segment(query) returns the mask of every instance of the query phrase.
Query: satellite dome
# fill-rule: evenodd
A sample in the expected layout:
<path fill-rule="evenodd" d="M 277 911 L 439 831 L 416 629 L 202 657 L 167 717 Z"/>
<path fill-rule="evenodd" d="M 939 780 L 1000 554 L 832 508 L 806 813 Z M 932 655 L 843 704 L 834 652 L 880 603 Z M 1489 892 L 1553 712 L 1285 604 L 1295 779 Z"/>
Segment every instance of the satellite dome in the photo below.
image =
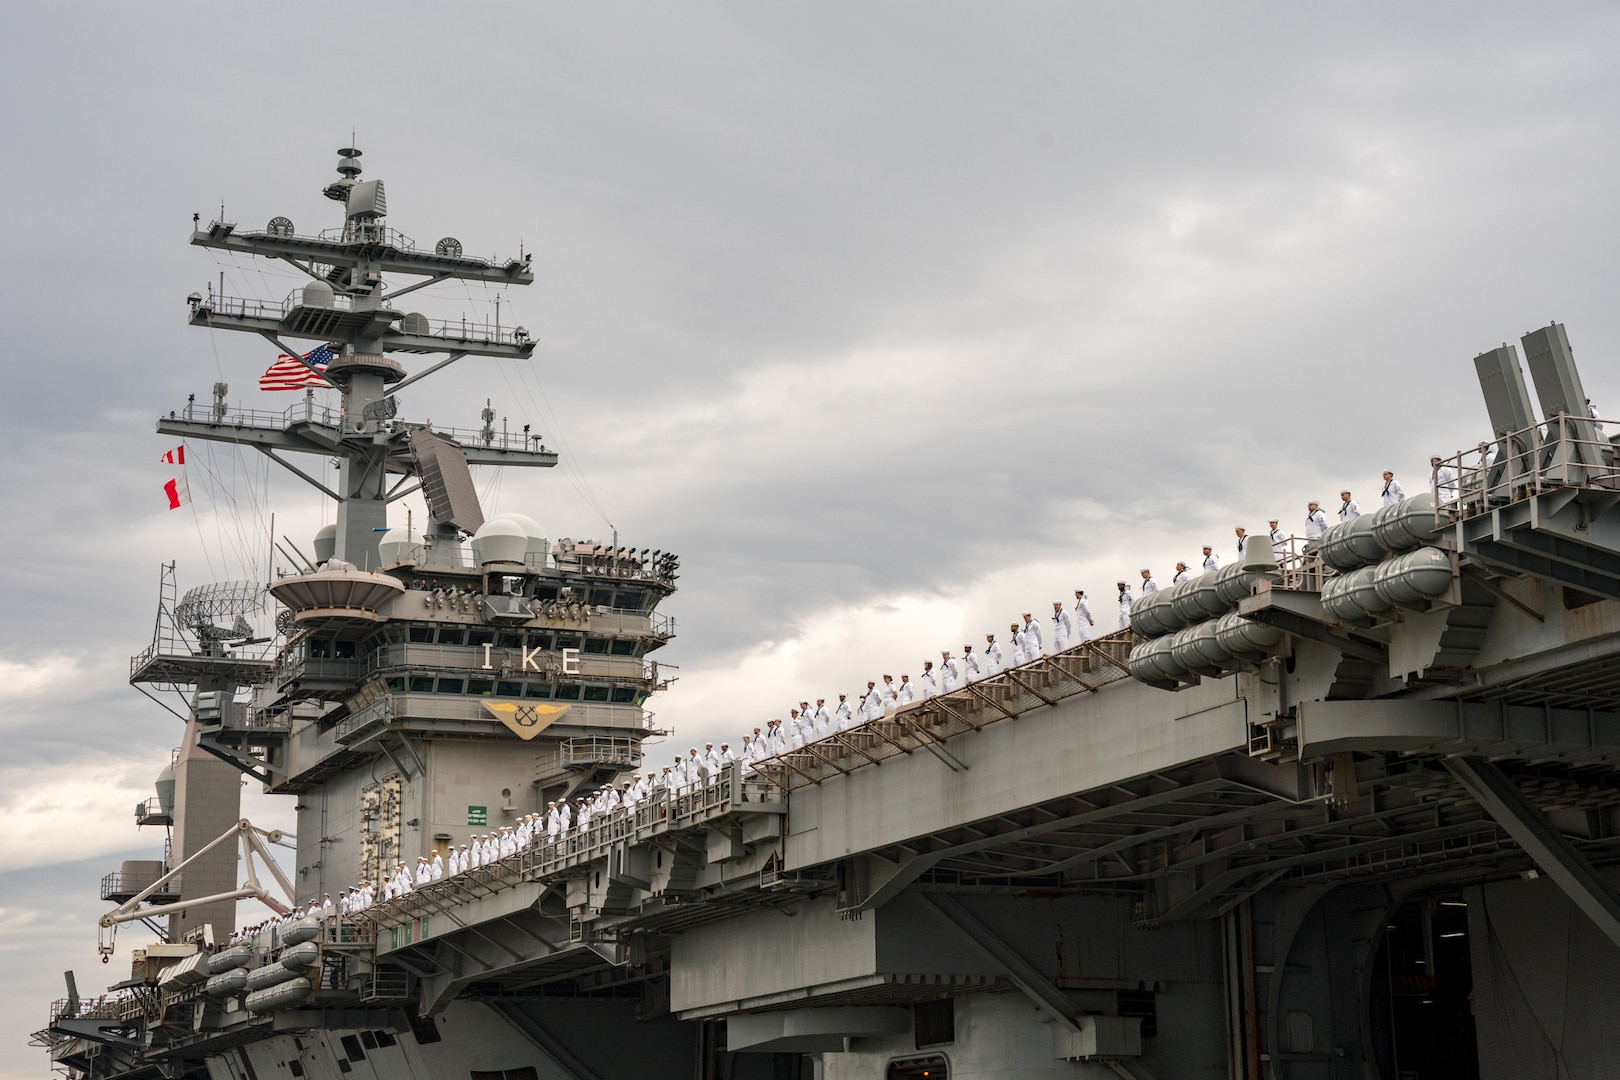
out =
<path fill-rule="evenodd" d="M 317 531 L 313 540 L 314 560 L 317 565 L 326 562 L 334 557 L 337 539 L 337 528 L 335 524 L 328 524 Z"/>
<path fill-rule="evenodd" d="M 530 539 L 519 523 L 504 517 L 498 517 L 487 521 L 472 535 L 471 544 L 475 564 L 482 565 L 499 562 L 520 564 L 524 562 Z"/>
<path fill-rule="evenodd" d="M 306 307 L 331 308 L 335 306 L 335 292 L 331 285 L 324 281 L 313 281 L 303 287 L 302 294 L 302 305 Z"/>
<path fill-rule="evenodd" d="M 154 784 L 157 798 L 163 813 L 172 816 L 174 807 L 176 782 L 172 765 L 166 765 L 158 775 Z"/>
<path fill-rule="evenodd" d="M 387 565 L 406 562 L 420 562 L 421 545 L 416 538 L 412 537 L 406 528 L 394 527 L 385 532 L 378 541 L 378 548 L 381 565 Z"/>
<path fill-rule="evenodd" d="M 504 520 L 517 524 L 529 539 L 525 551 L 525 561 L 532 567 L 543 568 L 549 548 L 549 544 L 542 528 L 535 520 L 521 513 L 504 513 L 496 516 L 498 520 Z"/>

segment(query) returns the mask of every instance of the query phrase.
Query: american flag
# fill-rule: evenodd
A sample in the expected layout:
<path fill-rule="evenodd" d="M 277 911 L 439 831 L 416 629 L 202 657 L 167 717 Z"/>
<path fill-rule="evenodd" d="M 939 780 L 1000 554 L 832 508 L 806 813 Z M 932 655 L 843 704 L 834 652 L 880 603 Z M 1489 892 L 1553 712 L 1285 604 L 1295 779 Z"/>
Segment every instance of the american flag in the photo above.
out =
<path fill-rule="evenodd" d="M 301 358 L 280 353 L 275 363 L 260 377 L 259 388 L 263 391 L 296 390 L 312 387 L 328 389 L 331 385 L 322 374 L 334 357 L 328 345 L 322 344 Z"/>

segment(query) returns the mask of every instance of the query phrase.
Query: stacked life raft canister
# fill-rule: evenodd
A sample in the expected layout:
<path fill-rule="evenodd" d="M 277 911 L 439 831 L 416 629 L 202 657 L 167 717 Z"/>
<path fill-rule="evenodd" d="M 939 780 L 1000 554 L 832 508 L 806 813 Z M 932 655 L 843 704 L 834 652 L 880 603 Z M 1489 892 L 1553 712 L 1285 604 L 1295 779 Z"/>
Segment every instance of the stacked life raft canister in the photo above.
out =
<path fill-rule="evenodd" d="M 1167 690 L 1193 684 L 1198 676 L 1217 677 L 1283 652 L 1286 637 L 1280 629 L 1242 617 L 1235 608 L 1262 581 L 1275 582 L 1281 577 L 1270 544 L 1254 542 L 1241 561 L 1140 598 L 1131 611 L 1132 628 L 1143 640 L 1133 649 L 1128 663 L 1134 676 L 1141 681 Z M 1322 608 L 1337 621 L 1362 623 L 1402 606 L 1422 607 L 1451 588 L 1453 571 L 1449 553 L 1428 545 L 1438 537 L 1433 497 L 1426 492 L 1329 528 L 1310 549 L 1318 553 L 1325 567 L 1336 572 L 1322 587 Z"/>

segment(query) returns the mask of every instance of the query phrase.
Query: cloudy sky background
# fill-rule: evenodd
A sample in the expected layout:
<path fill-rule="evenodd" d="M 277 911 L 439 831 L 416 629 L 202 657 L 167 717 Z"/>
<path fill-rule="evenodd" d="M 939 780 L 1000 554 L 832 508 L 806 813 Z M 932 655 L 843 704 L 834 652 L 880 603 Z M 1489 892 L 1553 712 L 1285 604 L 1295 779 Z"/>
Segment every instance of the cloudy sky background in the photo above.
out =
<path fill-rule="evenodd" d="M 794 703 L 910 667 L 1084 586 L 1104 601 L 1118 575 L 1169 564 L 1275 515 L 1296 530 L 1306 502 L 1348 485 L 1371 501 L 1383 467 L 1421 486 L 1427 461 L 1487 435 L 1470 358 L 1551 319 L 1567 323 L 1592 398 L 1620 416 L 1620 320 L 1614 293 L 1620 14 L 1612 6 L 1075 4 L 527 5 L 264 6 L 262 13 L 159 3 L 11 6 L 0 39 L 6 382 L 0 401 L 7 558 L 0 570 L 0 799 L 9 841 L 0 880 L 0 1078 L 44 1076 L 44 1056 L 22 1046 L 73 966 L 88 990 L 119 969 L 94 963 L 99 875 L 162 844 L 129 819 L 179 734 L 174 719 L 126 686 L 127 658 L 149 638 L 160 561 L 178 559 L 181 586 L 262 574 L 268 511 L 302 545 L 330 512 L 294 479 L 221 447 L 190 470 L 195 508 L 168 513 L 153 418 L 224 379 L 234 404 L 280 410 L 294 398 L 253 389 L 271 354 L 261 343 L 186 327 L 184 295 L 224 276 L 225 292 L 280 299 L 297 275 L 188 247 L 192 212 L 257 226 L 282 213 L 307 232 L 338 223 L 319 191 L 353 128 L 370 177 L 388 180 L 392 225 L 422 241 L 455 234 L 471 253 L 534 252 L 537 284 L 502 298 L 502 323 L 523 323 L 542 342 L 532 367 L 472 358 L 401 397 L 406 416 L 474 428 L 484 401 L 565 452 L 565 468 L 487 480 L 488 509 L 528 512 L 554 536 L 595 537 L 683 553 L 674 690 L 654 706 L 679 743 L 731 736 Z M 424 290 L 423 312 L 482 317 L 494 294 L 458 286 Z M 249 799 L 249 814 L 274 824 L 291 817 L 275 800 Z"/>

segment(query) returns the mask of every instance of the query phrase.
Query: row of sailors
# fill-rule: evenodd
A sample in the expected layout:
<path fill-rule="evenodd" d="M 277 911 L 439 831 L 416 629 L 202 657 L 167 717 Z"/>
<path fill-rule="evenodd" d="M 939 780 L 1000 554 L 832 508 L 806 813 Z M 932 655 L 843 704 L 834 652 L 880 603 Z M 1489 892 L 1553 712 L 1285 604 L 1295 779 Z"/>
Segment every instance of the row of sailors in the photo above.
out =
<path fill-rule="evenodd" d="M 839 693 L 836 705 L 829 707 L 826 698 L 800 702 L 786 720 L 772 719 L 743 737 L 735 753 L 726 742 L 717 750 L 710 743 L 702 757 L 694 747 L 686 759 L 677 758 L 673 774 L 686 783 L 700 770 L 711 773 L 728 761 L 741 761 L 745 773 L 754 771 L 760 763 L 891 714 L 912 703 L 951 692 L 1004 671 L 1069 649 L 1072 645 L 1089 640 L 1096 623 L 1084 590 L 1076 589 L 1072 611 L 1061 601 L 1052 601 L 1050 645 L 1041 622 L 1029 611 L 1009 626 L 1010 658 L 994 633 L 987 634 L 984 650 L 975 653 L 972 643 L 964 643 L 960 658 L 943 649 L 938 667 L 931 661 L 924 661 L 917 680 L 903 672 L 897 682 L 892 674 L 883 674 L 881 683 L 871 679 L 856 703 L 845 693 Z"/>
<path fill-rule="evenodd" d="M 1431 461 L 1434 480 L 1441 502 L 1456 499 L 1457 473 L 1435 456 Z M 1309 500 L 1305 522 L 1306 541 L 1318 539 L 1328 529 L 1328 516 L 1318 500 Z M 1388 506 L 1406 499 L 1406 493 L 1392 471 L 1384 470 L 1380 496 L 1382 505 Z M 1136 598 L 1126 580 L 1117 583 L 1119 610 L 1119 630 L 1130 626 L 1130 613 Z M 1358 518 L 1362 512 L 1350 489 L 1341 490 L 1341 504 L 1336 514 L 1341 523 Z M 1268 537 L 1275 555 L 1280 561 L 1286 550 L 1289 538 L 1280 530 L 1278 519 L 1270 519 Z M 1203 545 L 1202 574 L 1214 573 L 1221 568 L 1220 558 L 1214 551 L 1212 545 Z M 1149 567 L 1139 570 L 1142 580 L 1140 590 L 1142 597 L 1157 591 L 1160 586 Z M 1234 529 L 1237 556 L 1240 560 L 1244 557 L 1249 539 L 1246 528 L 1238 525 Z M 1192 570 L 1187 562 L 1177 561 L 1172 584 L 1180 584 L 1192 577 Z"/>

